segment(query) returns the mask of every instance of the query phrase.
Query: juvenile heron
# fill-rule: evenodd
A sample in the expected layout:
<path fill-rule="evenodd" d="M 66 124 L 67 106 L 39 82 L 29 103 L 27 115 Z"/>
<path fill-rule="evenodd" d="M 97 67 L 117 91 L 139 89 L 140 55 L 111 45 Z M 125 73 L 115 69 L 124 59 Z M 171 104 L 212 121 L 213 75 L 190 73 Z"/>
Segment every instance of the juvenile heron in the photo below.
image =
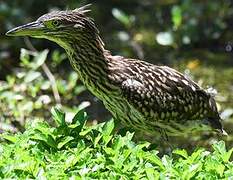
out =
<path fill-rule="evenodd" d="M 65 49 L 68 55 L 71 64 L 79 76 L 84 85 L 97 97 L 102 100 L 106 108 L 111 112 L 113 117 L 121 122 L 126 126 L 131 127 L 152 135 L 158 132 L 165 131 L 170 137 L 184 130 L 187 123 L 191 124 L 205 118 L 212 128 L 224 133 L 215 101 L 212 95 L 203 89 L 193 81 L 179 72 L 166 66 L 158 66 L 136 59 L 131 59 L 120 56 L 113 56 L 109 51 L 105 50 L 104 44 L 99 35 L 99 32 L 93 20 L 86 15 L 89 9 L 85 6 L 74 10 L 51 12 L 40 17 L 35 21 L 22 26 L 17 27 L 7 32 L 7 36 L 28 36 L 38 38 L 44 38 L 55 42 Z"/>

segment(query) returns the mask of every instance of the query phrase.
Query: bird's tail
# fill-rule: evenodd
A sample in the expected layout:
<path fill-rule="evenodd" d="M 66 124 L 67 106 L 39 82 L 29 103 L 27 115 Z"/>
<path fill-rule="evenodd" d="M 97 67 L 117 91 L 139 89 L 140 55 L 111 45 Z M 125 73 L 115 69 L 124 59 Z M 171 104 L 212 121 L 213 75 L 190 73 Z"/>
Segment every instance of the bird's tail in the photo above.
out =
<path fill-rule="evenodd" d="M 211 127 L 215 129 L 222 135 L 227 135 L 226 131 L 224 130 L 222 125 L 221 122 L 222 121 L 219 114 L 217 107 L 217 105 L 214 98 L 214 94 L 209 93 L 210 96 L 209 101 L 210 108 L 212 113 L 211 113 L 210 117 L 207 118 L 208 122 L 210 123 Z"/>
<path fill-rule="evenodd" d="M 226 131 L 224 130 L 222 125 L 220 121 L 221 121 L 221 118 L 219 117 L 215 118 L 217 117 L 213 118 L 207 118 L 208 122 L 210 123 L 211 127 L 215 129 L 222 135 L 227 136 L 228 135 Z"/>

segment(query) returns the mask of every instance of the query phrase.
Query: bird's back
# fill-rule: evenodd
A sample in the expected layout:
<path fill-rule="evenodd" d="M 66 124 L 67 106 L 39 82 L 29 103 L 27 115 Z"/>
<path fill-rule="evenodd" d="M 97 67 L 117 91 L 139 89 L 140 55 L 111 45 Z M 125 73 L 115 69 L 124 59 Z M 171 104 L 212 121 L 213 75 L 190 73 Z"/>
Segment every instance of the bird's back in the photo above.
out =
<path fill-rule="evenodd" d="M 220 120 L 215 101 L 211 95 L 189 78 L 175 70 L 166 66 L 159 66 L 133 59 L 126 59 L 120 56 L 108 56 L 111 62 L 109 77 L 120 87 L 124 106 L 122 107 L 121 111 L 112 109 L 109 111 L 124 112 L 125 117 L 121 119 L 127 121 L 124 123 L 131 125 L 129 122 L 134 120 L 134 124 L 138 125 L 140 129 L 144 125 L 146 129 L 152 128 L 157 129 L 166 128 L 172 128 L 180 124 L 185 124 L 187 121 L 207 119 L 214 128 L 222 130 Z M 131 115 L 136 113 L 138 115 Z"/>

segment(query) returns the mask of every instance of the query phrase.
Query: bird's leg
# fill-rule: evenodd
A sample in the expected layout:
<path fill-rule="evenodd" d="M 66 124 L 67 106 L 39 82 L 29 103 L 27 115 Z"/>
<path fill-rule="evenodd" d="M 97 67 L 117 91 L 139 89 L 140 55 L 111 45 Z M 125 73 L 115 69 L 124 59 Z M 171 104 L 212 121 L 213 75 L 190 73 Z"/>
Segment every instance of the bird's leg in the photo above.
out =
<path fill-rule="evenodd" d="M 166 146 L 167 144 L 169 149 L 168 152 L 171 153 L 173 148 L 174 148 L 171 143 L 170 144 L 169 138 L 166 132 L 166 130 L 162 129 L 159 130 L 161 137 L 161 138 L 163 141 L 164 143 L 165 141 Z"/>
<path fill-rule="evenodd" d="M 114 120 L 115 125 L 114 132 L 115 133 L 122 135 L 127 135 L 125 134 L 129 131 L 130 132 L 132 132 L 132 128 L 130 127 L 128 127 L 124 126 L 118 118 L 113 118 Z"/>
<path fill-rule="evenodd" d="M 169 139 L 167 134 L 165 130 L 164 129 L 160 129 L 159 131 L 161 136 L 161 139 L 167 142 L 169 142 Z"/>

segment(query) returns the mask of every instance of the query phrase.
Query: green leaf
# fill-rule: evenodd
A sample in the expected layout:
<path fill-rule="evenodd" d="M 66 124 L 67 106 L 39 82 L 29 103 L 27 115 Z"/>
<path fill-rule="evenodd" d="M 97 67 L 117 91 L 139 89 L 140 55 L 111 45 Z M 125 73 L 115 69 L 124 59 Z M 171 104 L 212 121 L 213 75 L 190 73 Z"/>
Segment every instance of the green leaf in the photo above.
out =
<path fill-rule="evenodd" d="M 187 176 L 183 179 L 189 179 L 194 178 L 197 172 L 201 170 L 202 170 L 202 165 L 204 165 L 200 162 L 196 163 L 198 164 L 193 164 L 189 165 L 188 171 L 185 175 Z"/>
<path fill-rule="evenodd" d="M 223 155 L 222 157 L 224 162 L 228 162 L 232 154 L 233 150 L 233 149 L 232 147 L 229 151 L 224 154 Z"/>
<path fill-rule="evenodd" d="M 45 61 L 47 57 L 49 51 L 47 49 L 41 52 L 38 52 L 37 55 L 36 54 L 33 61 L 33 65 L 32 68 L 35 69 L 39 68 L 42 64 L 44 64 Z"/>
<path fill-rule="evenodd" d="M 57 146 L 58 148 L 59 149 L 60 149 L 65 145 L 74 139 L 75 138 L 70 136 L 67 136 L 63 137 L 60 141 L 62 142 L 59 142 Z"/>
<path fill-rule="evenodd" d="M 94 146 L 95 148 L 101 139 L 103 135 L 99 133 L 98 135 L 94 137 Z"/>
<path fill-rule="evenodd" d="M 114 139 L 112 147 L 115 151 L 119 151 L 120 148 L 124 146 L 124 142 L 122 137 L 119 135 Z"/>
<path fill-rule="evenodd" d="M 57 125 L 62 126 L 66 126 L 65 117 L 65 113 L 60 110 L 57 108 L 53 107 L 51 110 L 51 111 L 53 118 L 57 124 Z"/>
<path fill-rule="evenodd" d="M 153 154 L 147 153 L 145 157 L 148 161 L 160 167 L 160 170 L 164 170 L 165 168 L 162 161 L 161 160 L 156 154 Z"/>
<path fill-rule="evenodd" d="M 76 124 L 71 124 L 67 126 L 69 127 L 68 128 L 74 129 L 78 127 L 80 125 Z"/>
<path fill-rule="evenodd" d="M 4 134 L 0 134 L 0 137 L 6 140 L 12 142 L 10 143 L 15 143 L 16 142 L 18 138 L 16 136 L 12 135 Z"/>
<path fill-rule="evenodd" d="M 46 143 L 47 142 L 47 138 L 46 134 L 44 134 L 39 131 L 35 131 L 36 133 L 29 138 L 32 140 L 37 140 L 42 141 Z"/>
<path fill-rule="evenodd" d="M 39 130 L 44 133 L 48 133 L 50 129 L 50 127 L 46 121 L 35 121 L 35 122 L 31 124 L 34 129 L 35 127 L 35 130 Z"/>
<path fill-rule="evenodd" d="M 214 155 L 212 156 L 208 156 L 210 157 L 206 160 L 205 165 L 205 169 L 208 171 L 213 171 L 217 172 L 220 176 L 222 176 L 224 171 L 225 167 L 221 162 L 216 159 L 215 159 Z"/>
<path fill-rule="evenodd" d="M 213 149 L 217 152 L 221 154 L 225 154 L 226 152 L 225 142 L 224 141 L 220 141 L 213 144 Z"/>
<path fill-rule="evenodd" d="M 172 18 L 173 26 L 175 29 L 179 28 L 182 22 L 182 11 L 180 7 L 176 5 L 177 6 L 173 6 L 172 8 L 171 15 L 172 13 Z"/>
<path fill-rule="evenodd" d="M 187 159 L 190 164 L 192 164 L 196 162 L 197 162 L 204 157 L 206 153 L 207 153 L 209 152 L 205 152 L 204 149 L 199 149 L 197 150 L 191 154 L 191 157 L 190 155 L 188 159 Z"/>
<path fill-rule="evenodd" d="M 20 59 L 22 63 L 21 65 L 27 67 L 31 66 L 30 65 L 29 59 L 30 59 L 29 53 L 28 50 L 27 50 L 23 48 L 21 48 L 20 55 Z"/>
<path fill-rule="evenodd" d="M 186 150 L 182 149 L 183 150 L 179 149 L 177 149 L 175 150 L 171 153 L 179 155 L 185 158 L 186 160 L 188 158 L 188 154 Z"/>
<path fill-rule="evenodd" d="M 129 16 L 122 11 L 116 8 L 113 8 L 112 11 L 113 16 L 119 21 L 123 24 L 128 27 L 131 25 L 131 20 L 130 16 Z"/>
<path fill-rule="evenodd" d="M 50 146 L 54 148 L 57 148 L 57 144 L 52 136 L 50 134 L 47 136 L 47 140 L 46 143 Z"/>
<path fill-rule="evenodd" d="M 167 155 L 164 155 L 162 158 L 162 162 L 166 169 L 171 169 L 172 167 L 172 158 Z"/>
<path fill-rule="evenodd" d="M 149 167 L 151 168 L 146 168 L 145 170 L 147 177 L 147 179 L 152 179 L 150 180 L 154 179 L 152 180 L 158 180 L 159 178 L 159 173 L 156 171 L 155 170 L 153 167 Z"/>
<path fill-rule="evenodd" d="M 81 126 L 82 128 L 84 126 L 88 117 L 86 112 L 83 110 L 85 109 L 81 110 L 77 113 L 75 115 L 72 120 L 72 124 L 77 124 Z"/>
<path fill-rule="evenodd" d="M 79 134 L 80 136 L 84 136 L 88 134 L 88 133 L 92 131 L 93 128 L 91 127 L 86 128 L 88 129 L 82 130 Z"/>
<path fill-rule="evenodd" d="M 60 64 L 63 60 L 67 58 L 67 57 L 66 53 L 61 53 L 60 51 L 56 50 L 54 50 L 52 54 L 52 59 L 54 63 L 55 61 L 56 65 Z"/>
<path fill-rule="evenodd" d="M 29 71 L 24 78 L 24 82 L 27 83 L 29 83 L 33 81 L 42 75 L 40 74 L 42 73 L 35 71 Z"/>
<path fill-rule="evenodd" d="M 77 126 L 77 128 L 75 128 L 75 132 L 78 133 L 80 133 L 83 129 L 84 125 L 85 125 L 88 118 L 87 114 L 84 110 L 80 110 L 73 118 L 72 120 L 72 124 L 76 124 Z"/>
<path fill-rule="evenodd" d="M 103 140 L 105 143 L 105 145 L 111 140 L 112 136 L 111 134 L 114 128 L 114 121 L 112 118 L 111 120 L 105 123 L 103 127 L 103 133 L 102 131 L 103 136 Z"/>
<path fill-rule="evenodd" d="M 233 150 L 233 148 L 228 151 L 226 149 L 225 143 L 224 141 L 221 141 L 217 142 L 212 145 L 214 150 L 221 155 L 221 159 L 222 158 L 224 162 L 228 162 L 232 154 Z"/>

